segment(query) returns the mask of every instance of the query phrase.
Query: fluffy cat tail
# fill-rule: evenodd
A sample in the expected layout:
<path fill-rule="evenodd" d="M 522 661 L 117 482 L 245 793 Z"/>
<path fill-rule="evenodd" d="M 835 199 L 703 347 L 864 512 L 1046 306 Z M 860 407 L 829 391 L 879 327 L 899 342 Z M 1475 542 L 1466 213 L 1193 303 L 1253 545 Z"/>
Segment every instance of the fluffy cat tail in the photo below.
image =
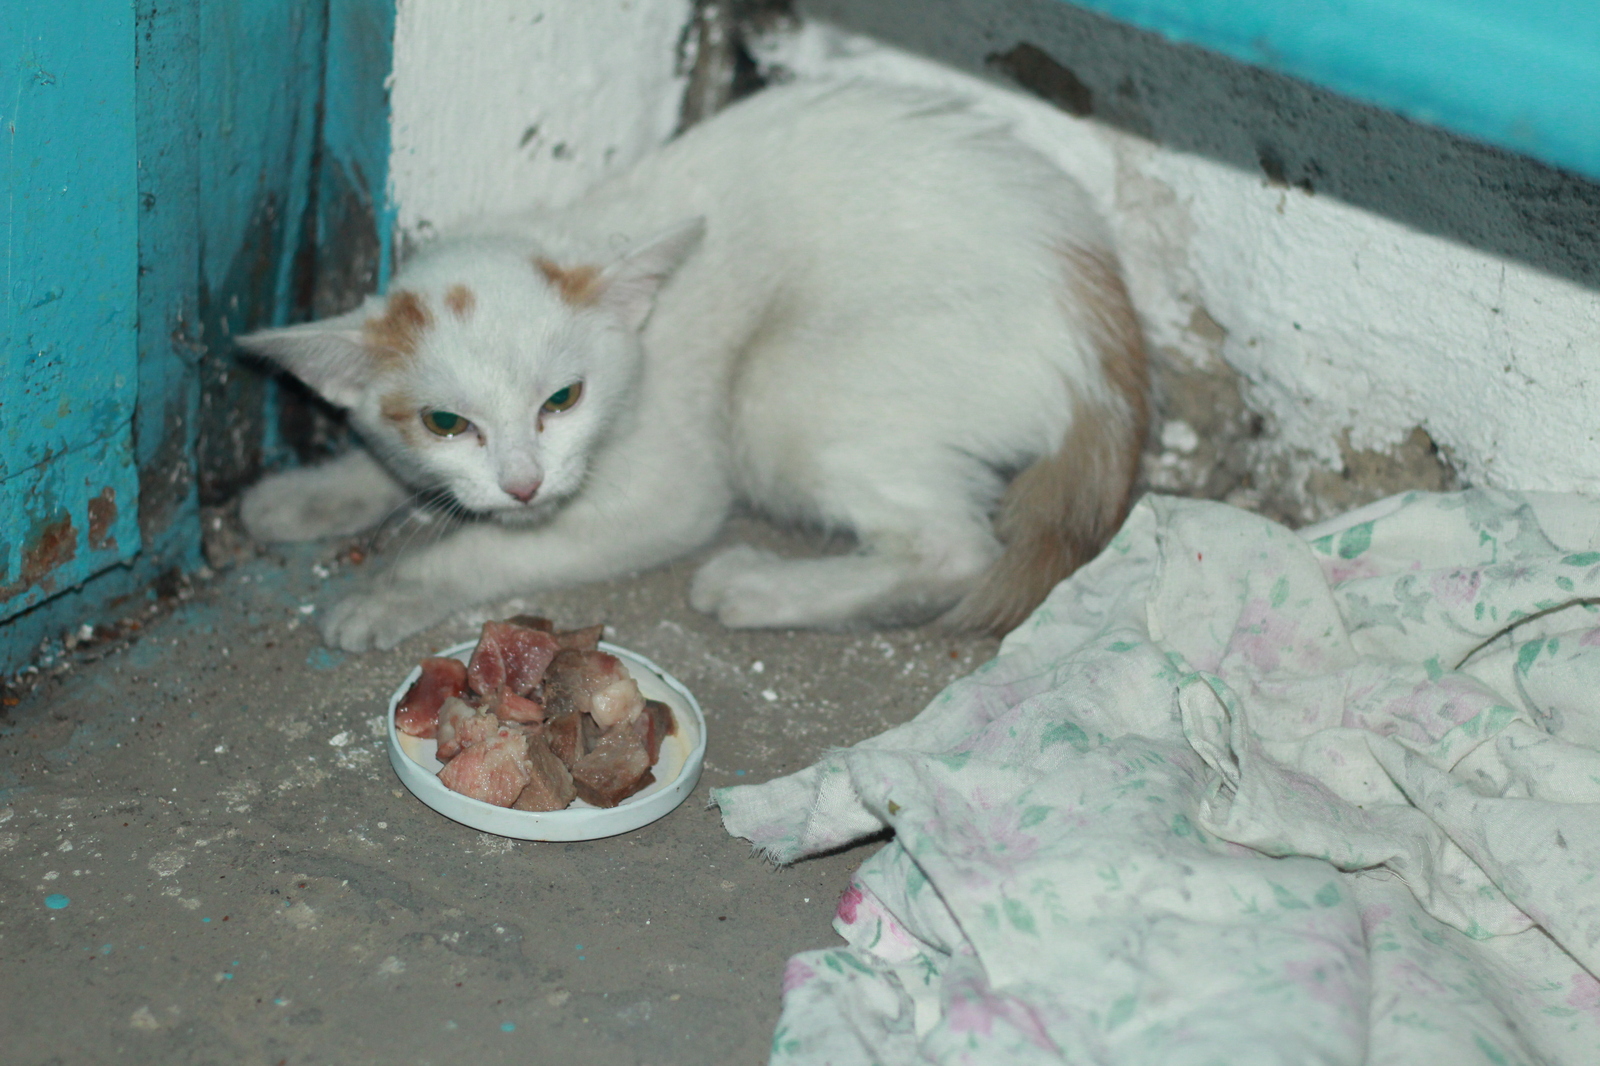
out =
<path fill-rule="evenodd" d="M 1058 450 L 1040 458 L 1014 478 L 1003 495 L 994 522 L 1004 552 L 979 581 L 941 620 L 956 629 L 1004 634 L 1022 623 L 1057 584 L 1095 556 L 1119 529 L 1129 510 L 1148 424 L 1148 371 L 1142 336 L 1115 259 L 1108 251 L 1074 248 L 1063 250 L 1074 310 L 1090 340 L 1109 388 L 1104 399 L 1092 399 L 1078 392 L 1073 419 Z"/>

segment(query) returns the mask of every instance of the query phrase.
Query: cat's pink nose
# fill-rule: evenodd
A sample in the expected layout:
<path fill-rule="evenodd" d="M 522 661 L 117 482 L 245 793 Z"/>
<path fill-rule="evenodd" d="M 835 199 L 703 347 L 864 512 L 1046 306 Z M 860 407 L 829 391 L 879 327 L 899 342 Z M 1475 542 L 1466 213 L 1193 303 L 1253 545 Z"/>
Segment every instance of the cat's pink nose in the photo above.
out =
<path fill-rule="evenodd" d="M 523 485 L 508 485 L 502 486 L 507 493 L 520 502 L 526 504 L 532 500 L 543 482 L 537 480 Z"/>

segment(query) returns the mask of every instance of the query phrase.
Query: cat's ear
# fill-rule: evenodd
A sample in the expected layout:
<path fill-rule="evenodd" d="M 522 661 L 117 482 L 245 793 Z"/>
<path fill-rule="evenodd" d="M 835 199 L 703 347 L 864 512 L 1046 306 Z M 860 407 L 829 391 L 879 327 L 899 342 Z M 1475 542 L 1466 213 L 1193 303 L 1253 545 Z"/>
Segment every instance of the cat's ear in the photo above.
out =
<path fill-rule="evenodd" d="M 609 308 L 633 329 L 640 328 L 648 317 L 659 288 L 699 246 L 705 234 L 705 219 L 697 217 L 678 224 L 637 245 L 603 271 L 598 280 L 597 305 Z"/>
<path fill-rule="evenodd" d="M 369 300 L 363 308 L 341 316 L 299 325 L 262 330 L 236 338 L 237 344 L 244 350 L 272 361 L 298 378 L 330 402 L 341 407 L 353 407 L 373 379 L 374 358 L 363 326 L 373 315 L 372 304 L 378 301 Z"/>

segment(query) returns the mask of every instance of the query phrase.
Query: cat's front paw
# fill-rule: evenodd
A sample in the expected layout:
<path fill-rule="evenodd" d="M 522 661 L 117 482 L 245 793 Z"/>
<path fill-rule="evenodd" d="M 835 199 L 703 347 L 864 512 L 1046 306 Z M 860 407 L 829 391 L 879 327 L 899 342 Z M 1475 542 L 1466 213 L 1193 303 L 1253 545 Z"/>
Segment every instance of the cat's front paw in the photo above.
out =
<path fill-rule="evenodd" d="M 304 506 L 302 487 L 292 471 L 268 476 L 244 492 L 240 507 L 240 518 L 246 530 L 253 539 L 261 543 L 280 543 L 317 538 L 317 533 L 307 531 L 303 520 Z"/>
<path fill-rule="evenodd" d="M 339 601 L 323 618 L 321 629 L 325 641 L 329 646 L 352 652 L 391 649 L 407 638 L 441 621 L 451 613 L 454 605 L 438 590 L 403 582 L 352 594 Z"/>
<path fill-rule="evenodd" d="M 247 532 L 260 543 L 276 543 L 311 540 L 357 533 L 376 525 L 406 498 L 404 491 L 363 452 L 352 452 L 318 466 L 294 469 L 268 476 L 242 494 L 240 517 Z"/>

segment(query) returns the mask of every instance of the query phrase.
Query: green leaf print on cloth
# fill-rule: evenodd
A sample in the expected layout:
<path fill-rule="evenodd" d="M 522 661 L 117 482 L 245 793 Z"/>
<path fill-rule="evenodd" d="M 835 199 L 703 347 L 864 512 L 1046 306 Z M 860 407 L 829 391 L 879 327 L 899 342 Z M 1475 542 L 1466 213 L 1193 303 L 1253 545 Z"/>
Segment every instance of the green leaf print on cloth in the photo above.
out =
<path fill-rule="evenodd" d="M 913 720 L 778 781 L 713 791 L 727 828 L 784 864 L 893 828 L 893 839 L 859 868 L 834 923 L 848 944 L 791 959 L 771 1061 L 812 1066 L 879 1063 L 1021 1064 L 1600 1063 L 1600 753 L 1600 502 L 1576 495 L 1476 492 L 1400 495 L 1299 533 L 1225 505 L 1154 496 L 1139 503 L 1108 551 L 1061 585 L 983 670 L 952 685 Z"/>

